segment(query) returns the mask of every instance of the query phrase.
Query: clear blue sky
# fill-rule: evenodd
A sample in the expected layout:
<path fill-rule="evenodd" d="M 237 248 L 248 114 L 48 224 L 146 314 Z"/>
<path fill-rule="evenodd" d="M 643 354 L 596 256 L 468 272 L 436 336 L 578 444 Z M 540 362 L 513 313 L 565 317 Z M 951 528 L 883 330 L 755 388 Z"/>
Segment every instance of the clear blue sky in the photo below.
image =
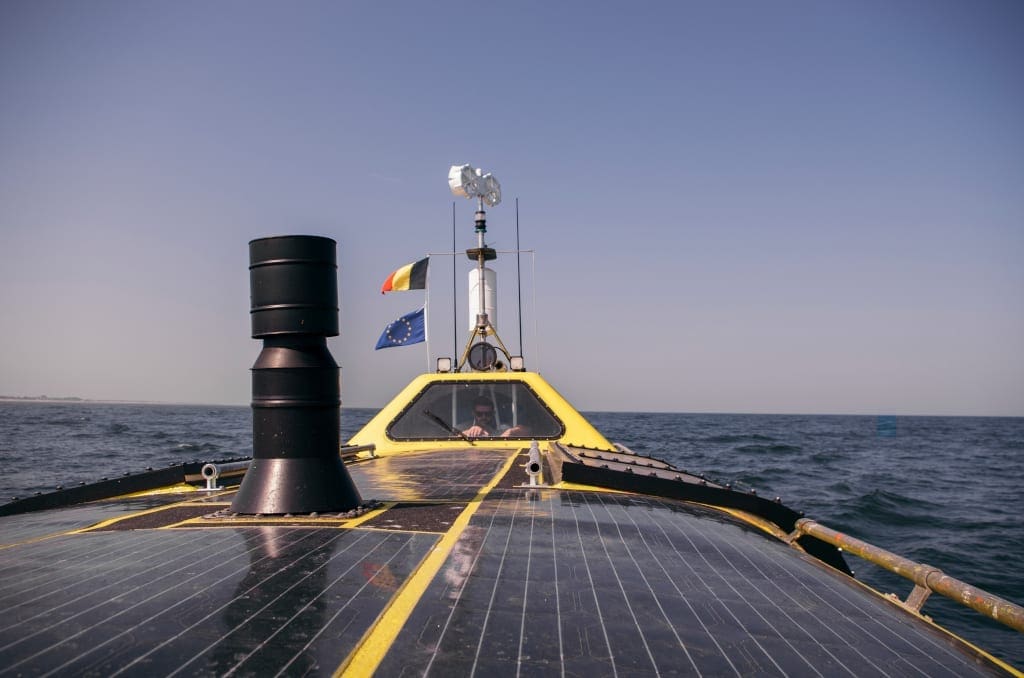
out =
<path fill-rule="evenodd" d="M 489 241 L 500 249 L 514 247 L 514 198 L 519 197 L 522 246 L 537 250 L 535 282 L 530 259 L 523 260 L 526 358 L 582 409 L 693 411 L 1024 415 L 1024 6 L 1019 2 L 388 3 L 384 2 L 69 2 L 6 0 L 0 14 L 0 394 L 245 404 L 249 400 L 249 368 L 261 347 L 249 337 L 247 241 L 286 232 L 325 235 L 339 240 L 342 336 L 332 342 L 347 406 L 380 406 L 429 361 L 425 346 L 372 351 L 384 324 L 423 302 L 419 291 L 380 296 L 380 282 L 396 267 L 452 245 L 448 165 L 470 163 L 496 173 L 506 201 L 489 213 Z M 431 271 L 431 355 L 452 355 L 451 259 L 436 259 Z M 515 261 L 499 261 L 502 338 L 516 348 Z M 457 203 L 459 247 L 472 246 L 472 205 Z M 459 348 L 467 321 L 459 299 Z M 458 260 L 460 289 L 469 263 Z"/>

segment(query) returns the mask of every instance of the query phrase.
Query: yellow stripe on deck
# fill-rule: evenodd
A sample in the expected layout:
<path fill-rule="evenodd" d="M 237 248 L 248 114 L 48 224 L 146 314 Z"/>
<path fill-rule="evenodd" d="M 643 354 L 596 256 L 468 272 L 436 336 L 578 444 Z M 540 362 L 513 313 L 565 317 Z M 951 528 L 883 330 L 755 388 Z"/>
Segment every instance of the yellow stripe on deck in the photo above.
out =
<path fill-rule="evenodd" d="M 413 610 L 444 563 L 465 528 L 487 494 L 493 489 L 519 456 L 517 452 L 511 454 L 503 466 L 466 506 L 434 547 L 395 595 L 388 606 L 364 635 L 357 646 L 335 672 L 335 676 L 357 677 L 372 676 L 409 618 Z"/>

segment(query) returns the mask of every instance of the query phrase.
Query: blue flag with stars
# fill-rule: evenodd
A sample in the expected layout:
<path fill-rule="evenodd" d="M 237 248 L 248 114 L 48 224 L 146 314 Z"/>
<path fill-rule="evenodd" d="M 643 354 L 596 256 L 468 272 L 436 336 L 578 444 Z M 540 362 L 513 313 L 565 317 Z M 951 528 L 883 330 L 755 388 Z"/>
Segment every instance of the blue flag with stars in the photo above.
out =
<path fill-rule="evenodd" d="M 375 350 L 424 342 L 425 336 L 424 307 L 406 314 L 386 326 L 376 345 Z"/>

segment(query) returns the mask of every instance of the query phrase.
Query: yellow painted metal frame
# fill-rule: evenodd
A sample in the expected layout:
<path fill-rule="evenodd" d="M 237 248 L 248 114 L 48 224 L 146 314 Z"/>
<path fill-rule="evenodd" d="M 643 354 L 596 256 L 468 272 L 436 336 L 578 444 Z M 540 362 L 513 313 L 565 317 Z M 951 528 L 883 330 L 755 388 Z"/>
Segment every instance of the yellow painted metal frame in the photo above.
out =
<path fill-rule="evenodd" d="M 579 412 L 538 373 L 530 372 L 488 372 L 484 373 L 442 373 L 421 375 L 413 380 L 345 444 L 352 446 L 374 444 L 376 456 L 385 456 L 426 450 L 464 449 L 467 444 L 464 440 L 397 441 L 387 438 L 387 427 L 408 405 L 411 400 L 432 384 L 450 382 L 500 382 L 519 381 L 529 386 L 565 426 L 565 432 L 557 441 L 563 444 L 609 451 L 615 451 L 614 446 L 583 417 Z M 473 440 L 491 449 L 518 449 L 524 446 L 524 440 L 489 437 Z"/>

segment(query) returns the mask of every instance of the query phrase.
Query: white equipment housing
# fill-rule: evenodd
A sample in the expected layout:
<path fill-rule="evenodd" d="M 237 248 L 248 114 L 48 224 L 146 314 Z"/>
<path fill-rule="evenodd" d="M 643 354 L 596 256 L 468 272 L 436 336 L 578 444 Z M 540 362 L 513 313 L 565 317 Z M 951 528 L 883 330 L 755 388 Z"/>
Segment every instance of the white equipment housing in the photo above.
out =
<path fill-rule="evenodd" d="M 480 295 L 478 281 L 480 271 L 476 268 L 469 270 L 469 293 L 468 297 L 469 307 L 468 329 L 471 331 L 477 327 L 477 315 L 482 312 L 479 307 L 480 303 Z M 489 268 L 484 268 L 485 294 L 485 311 L 492 327 L 497 328 L 496 299 L 497 295 L 495 271 Z"/>

